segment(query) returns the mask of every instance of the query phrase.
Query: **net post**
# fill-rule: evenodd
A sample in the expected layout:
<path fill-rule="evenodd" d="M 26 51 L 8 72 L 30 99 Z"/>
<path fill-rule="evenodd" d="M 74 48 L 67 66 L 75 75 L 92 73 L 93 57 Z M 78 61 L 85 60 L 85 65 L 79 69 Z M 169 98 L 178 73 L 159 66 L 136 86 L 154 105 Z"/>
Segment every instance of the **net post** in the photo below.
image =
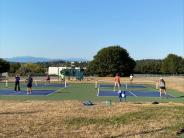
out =
<path fill-rule="evenodd" d="M 66 79 L 64 83 L 66 89 L 67 86 Z"/>
<path fill-rule="evenodd" d="M 5 86 L 8 87 L 8 80 L 6 78 Z"/>
<path fill-rule="evenodd" d="M 38 86 L 36 79 L 35 81 L 35 85 Z"/>
<path fill-rule="evenodd" d="M 125 86 L 127 90 L 127 80 Z"/>
<path fill-rule="evenodd" d="M 159 83 L 160 82 L 156 81 L 156 87 L 155 85 L 156 89 L 157 91 L 158 89 L 158 87 Z"/>
<path fill-rule="evenodd" d="M 98 81 L 95 81 L 95 88 L 98 88 Z"/>

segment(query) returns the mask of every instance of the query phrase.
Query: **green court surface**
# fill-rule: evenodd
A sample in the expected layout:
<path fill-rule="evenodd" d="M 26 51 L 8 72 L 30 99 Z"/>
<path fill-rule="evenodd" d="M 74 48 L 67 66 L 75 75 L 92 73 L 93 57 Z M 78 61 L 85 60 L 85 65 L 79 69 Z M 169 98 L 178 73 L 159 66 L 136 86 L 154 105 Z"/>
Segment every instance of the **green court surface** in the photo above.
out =
<path fill-rule="evenodd" d="M 105 101 L 110 100 L 114 102 L 119 102 L 119 98 L 115 96 L 97 96 L 98 92 L 98 90 L 99 89 L 95 88 L 95 84 L 89 83 L 76 83 L 72 84 L 68 84 L 70 85 L 66 88 L 54 87 L 50 86 L 38 87 L 33 87 L 33 90 L 55 90 L 56 92 L 47 96 L 42 96 L 22 95 L 8 95 L 10 96 L 2 95 L 0 93 L 0 100 L 77 100 L 82 101 L 86 100 L 99 101 Z M 138 97 L 130 96 L 127 97 L 127 101 L 138 103 L 141 102 L 151 102 L 155 101 L 162 102 L 183 102 L 184 104 L 184 92 L 179 92 L 175 90 L 168 90 L 167 93 L 172 95 L 176 97 L 177 98 L 170 98 L 150 97 Z M 12 83 L 8 84 L 8 88 L 6 88 L 4 83 L 0 83 L 0 90 L 5 89 L 14 89 L 14 83 Z M 155 90 L 154 87 L 150 86 L 145 86 L 147 87 L 142 89 L 147 91 L 150 90 Z M 22 90 L 26 90 L 26 85 L 22 83 L 21 88 Z M 137 90 L 136 88 L 132 88 L 132 89 L 136 89 Z M 110 89 L 112 88 L 108 88 L 106 89 Z"/>

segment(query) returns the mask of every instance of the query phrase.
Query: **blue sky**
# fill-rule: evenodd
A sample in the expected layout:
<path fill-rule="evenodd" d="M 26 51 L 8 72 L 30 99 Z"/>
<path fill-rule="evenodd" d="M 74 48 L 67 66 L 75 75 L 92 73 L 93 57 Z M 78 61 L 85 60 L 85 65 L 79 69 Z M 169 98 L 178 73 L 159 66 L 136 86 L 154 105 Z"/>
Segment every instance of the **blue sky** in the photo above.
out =
<path fill-rule="evenodd" d="M 166 57 L 170 52 L 184 57 L 184 0 L 0 0 L 0 57 L 31 56 L 53 58 L 79 57 L 91 60 L 93 57 L 101 48 L 113 45 L 119 45 L 128 50 L 131 57 L 135 59 L 161 59 Z"/>

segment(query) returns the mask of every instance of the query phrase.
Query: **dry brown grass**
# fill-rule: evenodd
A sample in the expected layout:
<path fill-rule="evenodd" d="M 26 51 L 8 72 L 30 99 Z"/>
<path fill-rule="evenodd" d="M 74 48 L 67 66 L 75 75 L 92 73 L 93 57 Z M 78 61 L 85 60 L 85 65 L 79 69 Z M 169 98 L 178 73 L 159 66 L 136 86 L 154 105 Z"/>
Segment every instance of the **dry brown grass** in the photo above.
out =
<path fill-rule="evenodd" d="M 76 101 L 26 101 L 22 102 L 18 101 L 0 101 L 0 137 L 6 137 L 10 138 L 19 137 L 41 137 L 45 138 L 49 137 L 159 137 L 171 137 L 176 136 L 176 130 L 170 131 L 173 126 L 177 124 L 182 122 L 184 125 L 184 120 L 181 116 L 184 112 L 182 112 L 178 109 L 183 108 L 184 110 L 184 104 L 180 103 L 166 103 L 158 105 L 153 105 L 149 103 L 140 104 L 126 103 L 115 103 L 111 106 L 107 106 L 105 103 L 101 102 L 97 103 L 95 106 L 87 107 L 83 106 L 82 102 Z"/>

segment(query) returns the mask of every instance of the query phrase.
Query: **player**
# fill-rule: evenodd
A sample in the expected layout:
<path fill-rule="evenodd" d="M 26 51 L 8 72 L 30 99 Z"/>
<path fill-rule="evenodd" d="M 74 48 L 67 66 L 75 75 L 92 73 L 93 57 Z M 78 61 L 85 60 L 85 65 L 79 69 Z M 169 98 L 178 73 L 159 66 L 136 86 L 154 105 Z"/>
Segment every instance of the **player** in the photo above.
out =
<path fill-rule="evenodd" d="M 28 74 L 28 78 L 26 79 L 27 83 L 27 94 L 31 94 L 32 92 L 32 87 L 33 79 L 30 74 L 29 76 Z"/>
<path fill-rule="evenodd" d="M 162 92 L 163 94 L 164 92 L 166 97 L 166 84 L 163 78 L 160 78 L 159 82 L 160 90 L 160 97 L 162 96 Z"/>
<path fill-rule="evenodd" d="M 65 75 L 64 74 L 60 74 L 61 80 L 61 81 L 65 81 Z"/>
<path fill-rule="evenodd" d="M 46 80 L 46 84 L 50 84 L 50 77 L 51 76 L 47 75 Z"/>
<path fill-rule="evenodd" d="M 19 92 L 20 90 L 20 78 L 18 74 L 15 76 L 15 89 L 14 89 L 17 93 L 17 88 Z"/>
<path fill-rule="evenodd" d="M 134 77 L 132 73 L 130 76 L 130 83 L 132 83 L 133 79 L 133 78 Z"/>
<path fill-rule="evenodd" d="M 122 99 L 123 98 L 124 98 L 126 102 L 126 94 L 124 90 L 123 93 L 120 89 L 118 92 L 119 99 L 121 103 Z"/>
<path fill-rule="evenodd" d="M 116 91 L 116 88 L 117 86 L 119 91 L 121 86 L 120 80 L 120 76 L 119 73 L 116 73 L 116 75 L 114 79 L 114 91 Z"/>

